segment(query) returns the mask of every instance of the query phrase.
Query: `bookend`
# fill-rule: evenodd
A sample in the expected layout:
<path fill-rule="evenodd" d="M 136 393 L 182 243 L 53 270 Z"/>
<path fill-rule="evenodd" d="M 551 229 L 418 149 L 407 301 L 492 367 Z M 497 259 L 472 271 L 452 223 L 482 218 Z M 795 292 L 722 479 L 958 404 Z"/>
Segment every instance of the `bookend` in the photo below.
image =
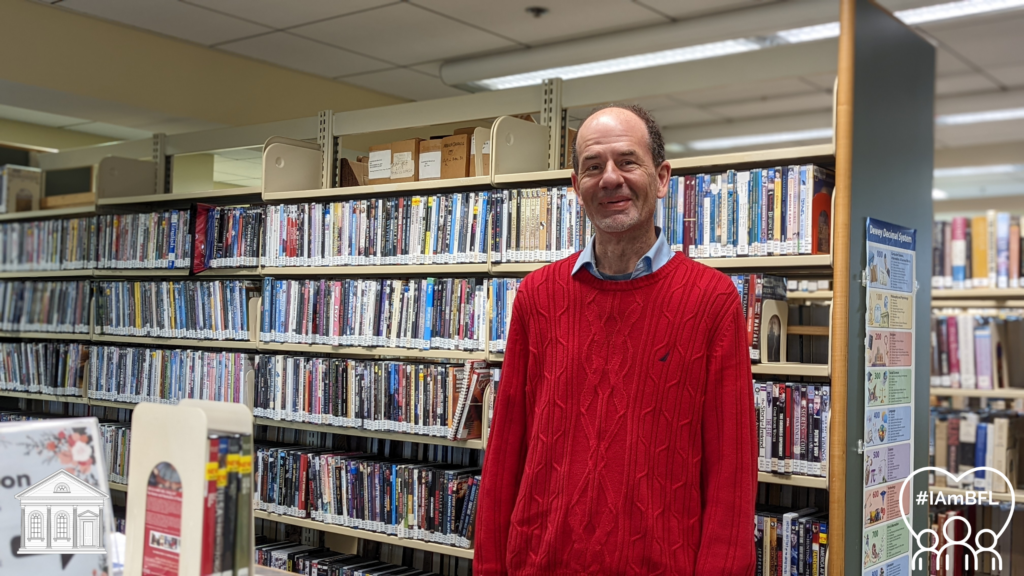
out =
<path fill-rule="evenodd" d="M 126 520 L 127 528 L 124 576 L 141 576 L 147 547 L 147 486 L 154 471 L 171 465 L 180 479 L 180 538 L 169 545 L 161 542 L 164 551 L 177 552 L 178 567 L 176 573 L 180 576 L 200 576 L 204 541 L 204 497 L 207 481 L 207 462 L 209 454 L 209 434 L 213 432 L 249 435 L 253 434 L 253 417 L 250 409 L 243 404 L 186 399 L 175 405 L 140 403 L 133 413 Z M 252 551 L 254 535 L 251 503 L 239 502 L 238 513 L 248 515 L 248 537 Z M 238 566 L 238 574 L 253 574 L 253 556 L 249 553 L 247 566 Z"/>

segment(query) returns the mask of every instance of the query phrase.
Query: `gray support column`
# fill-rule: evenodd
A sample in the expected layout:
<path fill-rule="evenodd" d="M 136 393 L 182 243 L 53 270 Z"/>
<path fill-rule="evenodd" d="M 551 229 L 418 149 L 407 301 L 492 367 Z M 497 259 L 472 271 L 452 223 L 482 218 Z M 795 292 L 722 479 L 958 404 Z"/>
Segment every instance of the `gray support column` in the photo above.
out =
<path fill-rule="evenodd" d="M 51 510 L 51 506 L 47 504 L 47 513 L 46 540 L 46 548 L 48 549 L 52 547 L 51 531 L 52 519 Z"/>
<path fill-rule="evenodd" d="M 79 544 L 78 538 L 77 521 L 77 505 L 73 506 L 72 546 L 76 548 Z"/>
<path fill-rule="evenodd" d="M 21 509 L 22 514 L 21 515 L 22 527 L 21 531 L 22 537 L 21 547 L 26 549 L 27 540 L 30 535 L 26 521 L 27 516 L 24 504 L 22 504 Z"/>

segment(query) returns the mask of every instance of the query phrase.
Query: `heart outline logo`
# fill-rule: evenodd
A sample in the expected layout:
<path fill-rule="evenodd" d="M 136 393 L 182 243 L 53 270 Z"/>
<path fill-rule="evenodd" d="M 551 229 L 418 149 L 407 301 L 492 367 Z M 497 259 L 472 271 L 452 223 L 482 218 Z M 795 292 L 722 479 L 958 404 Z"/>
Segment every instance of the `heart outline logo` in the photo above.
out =
<path fill-rule="evenodd" d="M 919 550 L 913 555 L 912 566 L 918 563 L 918 556 L 923 553 L 930 552 L 940 558 L 947 548 L 959 545 L 966 547 L 974 558 L 975 571 L 980 568 L 979 557 L 984 551 L 993 554 L 992 564 L 994 568 L 1002 569 L 1002 559 L 994 549 L 999 539 L 1011 523 L 1016 503 L 1016 495 L 1013 484 L 1003 472 L 990 467 L 978 466 L 956 475 L 944 469 L 932 466 L 917 469 L 903 480 L 899 494 L 899 506 L 902 520 L 918 544 Z M 976 548 L 967 541 L 970 536 L 970 526 L 966 519 L 960 516 L 953 516 L 947 519 L 941 529 L 943 534 L 947 536 L 947 543 L 937 549 L 940 535 L 929 527 L 916 533 L 908 520 L 908 513 L 904 508 L 904 496 L 907 485 L 919 472 L 934 471 L 951 479 L 958 485 L 965 477 L 972 476 L 979 471 L 993 473 L 1001 477 L 1010 489 L 1010 510 L 1005 522 L 998 533 L 986 528 L 978 531 L 975 537 Z M 966 536 L 961 540 L 950 538 L 946 528 L 957 519 L 963 522 L 967 529 Z M 981 544 L 981 536 L 987 532 L 993 539 L 991 545 L 986 547 Z M 921 540 L 926 533 L 934 539 L 933 545 L 925 546 Z M 946 567 L 950 567 L 950 554 L 946 554 Z M 965 557 L 965 565 L 969 563 L 970 557 Z M 992 492 L 983 490 L 974 492 Z M 923 568 L 918 564 L 918 569 Z"/>

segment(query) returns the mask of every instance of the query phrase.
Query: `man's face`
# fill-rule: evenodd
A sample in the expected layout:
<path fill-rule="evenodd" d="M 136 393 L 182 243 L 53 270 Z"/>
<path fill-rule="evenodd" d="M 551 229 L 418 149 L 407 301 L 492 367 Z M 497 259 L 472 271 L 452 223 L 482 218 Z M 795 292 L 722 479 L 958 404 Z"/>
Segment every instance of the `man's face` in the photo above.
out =
<path fill-rule="evenodd" d="M 627 231 L 642 223 L 651 223 L 656 207 L 656 199 L 666 196 L 670 174 L 670 166 L 666 161 L 655 167 L 650 152 L 646 127 L 643 121 L 631 112 L 622 109 L 610 108 L 598 112 L 585 121 L 577 134 L 577 150 L 579 165 L 572 175 L 573 184 L 589 217 L 596 227 L 607 234 Z"/>

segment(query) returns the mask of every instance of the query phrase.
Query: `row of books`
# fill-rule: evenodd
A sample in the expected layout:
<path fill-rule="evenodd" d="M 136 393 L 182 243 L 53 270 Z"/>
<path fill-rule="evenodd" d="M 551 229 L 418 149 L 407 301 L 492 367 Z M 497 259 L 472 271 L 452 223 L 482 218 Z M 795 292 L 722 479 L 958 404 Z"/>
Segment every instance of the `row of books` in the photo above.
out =
<path fill-rule="evenodd" d="M 88 281 L 0 281 L 0 330 L 16 332 L 88 333 L 91 289 Z"/>
<path fill-rule="evenodd" d="M 587 217 L 579 198 L 570 187 L 557 187 L 505 190 L 496 190 L 491 192 L 494 208 L 490 222 L 491 236 L 491 258 L 493 262 L 552 262 L 566 257 L 584 248 L 595 230 Z"/>
<path fill-rule="evenodd" d="M 43 394 L 80 396 L 85 378 L 85 364 L 89 354 L 89 347 L 80 343 L 60 342 L 0 342 L 0 390 L 37 393 Z"/>
<path fill-rule="evenodd" d="M 799 165 L 672 177 L 667 196 L 659 201 L 655 217 L 656 224 L 662 227 L 672 248 L 695 258 L 813 254 L 829 253 L 830 249 L 831 197 L 835 182 L 834 172 L 829 168 L 813 165 Z"/>
<path fill-rule="evenodd" d="M 962 576 L 972 574 L 980 576 L 1018 575 L 1024 565 L 1024 547 L 1020 544 L 1024 539 L 1024 515 L 1016 514 L 1014 510 L 995 506 L 962 506 L 932 505 L 928 511 L 928 525 L 935 536 L 929 544 L 933 550 L 943 550 L 941 554 L 926 552 L 922 556 L 925 560 L 923 573 L 932 576 Z M 980 552 L 975 563 L 969 547 L 954 543 L 966 543 L 977 549 L 989 545 L 990 539 L 976 540 L 982 531 L 999 536 L 992 540 L 987 552 Z M 871 576 L 883 576 L 890 573 L 880 574 L 871 573 Z"/>
<path fill-rule="evenodd" d="M 256 563 L 283 571 L 310 576 L 423 576 L 470 576 L 472 560 L 390 544 L 360 539 L 351 554 L 334 552 L 327 547 L 321 532 L 303 533 L 295 526 L 270 520 L 256 519 Z"/>
<path fill-rule="evenodd" d="M 129 461 L 131 428 L 128 423 L 99 423 L 99 430 L 103 445 L 104 457 L 110 481 L 122 484 L 128 484 L 128 465 Z"/>
<path fill-rule="evenodd" d="M 208 268 L 254 267 L 260 264 L 260 241 L 263 229 L 264 208 L 260 206 L 250 207 L 221 207 L 202 204 L 196 206 L 195 242 L 193 272 L 201 272 Z"/>
<path fill-rule="evenodd" d="M 264 266 L 320 266 L 405 264 L 487 263 L 488 191 L 422 196 L 379 198 L 334 202 L 266 206 L 267 219 L 262 260 Z"/>
<path fill-rule="evenodd" d="M 28 222 L 12 222 L 0 224 L 0 271 L 7 272 L 90 269 L 96 267 L 96 248 L 95 217 L 58 219 Z"/>
<path fill-rule="evenodd" d="M 513 306 L 518 289 L 522 282 L 522 278 L 499 278 L 490 280 L 489 296 L 491 319 L 490 336 L 488 344 L 489 351 L 502 353 L 506 348 L 512 313 Z"/>
<path fill-rule="evenodd" d="M 252 371 L 253 359 L 251 355 L 236 352 L 93 345 L 89 347 L 89 372 L 86 388 L 87 397 L 95 399 L 124 402 L 153 402 L 174 404 L 185 398 L 243 403 L 251 396 L 246 383 L 248 373 Z"/>
<path fill-rule="evenodd" d="M 416 434 L 464 439 L 479 438 L 481 411 L 473 406 L 472 393 L 478 388 L 482 391 L 490 383 L 490 371 L 483 363 L 441 364 L 274 355 L 259 355 L 256 359 L 256 387 L 253 412 L 255 416 L 280 420 Z"/>
<path fill-rule="evenodd" d="M 933 408 L 930 415 L 930 465 L 958 475 L 981 465 L 1001 472 L 1012 482 L 1009 487 L 1000 475 L 981 470 L 964 477 L 958 482 L 948 475 L 931 473 L 929 477 L 930 485 L 1000 493 L 1006 493 L 1024 484 L 1019 465 L 1022 456 L 1021 449 L 1024 445 L 1024 417 L 1015 412 L 991 410 L 965 411 Z"/>
<path fill-rule="evenodd" d="M 754 399 L 758 430 L 758 471 L 782 474 L 794 474 L 817 477 L 828 477 L 829 424 L 831 407 L 829 386 L 821 384 L 766 382 L 754 381 Z"/>
<path fill-rule="evenodd" d="M 755 515 L 755 554 L 756 559 L 755 574 L 759 576 L 824 576 L 826 568 L 828 523 L 827 513 L 819 512 L 815 507 L 795 510 L 772 506 L 759 506 Z"/>
<path fill-rule="evenodd" d="M 190 210 L 168 210 L 162 212 L 103 215 L 95 216 L 98 241 L 96 260 L 98 269 L 189 269 L 191 257 Z"/>
<path fill-rule="evenodd" d="M 251 507 L 253 496 L 253 437 L 247 434 L 223 434 L 214 432 L 208 437 L 207 471 L 203 497 L 203 535 L 200 568 L 200 574 L 240 575 L 246 574 L 253 557 L 252 538 L 253 533 Z M 154 478 L 150 478 L 148 489 L 152 498 L 153 490 L 181 490 L 177 472 L 169 464 L 160 463 L 153 474 L 165 471 L 160 468 L 166 465 L 168 473 L 158 476 L 154 488 Z M 163 546 L 152 541 L 160 533 L 147 529 L 148 545 L 177 553 L 180 537 L 168 536 Z"/>
<path fill-rule="evenodd" d="M 473 536 L 477 497 L 480 483 L 479 468 L 453 465 L 431 465 L 420 462 L 377 458 L 370 454 L 292 447 L 257 446 L 255 462 L 256 508 L 279 514 L 424 541 L 465 548 L 470 548 Z"/>
<path fill-rule="evenodd" d="M 248 299 L 258 293 L 259 283 L 241 280 L 189 281 L 109 281 L 97 282 L 97 310 L 95 323 L 99 333 L 121 336 L 137 336 L 221 340 L 250 340 Z"/>
<path fill-rule="evenodd" d="M 1024 349 L 1024 318 L 1011 312 L 999 315 L 985 315 L 969 312 L 949 313 L 936 311 L 931 316 L 931 385 L 937 387 L 980 389 L 1024 388 L 1024 357 L 1019 352 Z"/>
<path fill-rule="evenodd" d="M 487 333 L 487 279 L 456 279 L 450 278 L 346 280 L 278 280 L 267 276 L 263 285 L 261 341 L 350 346 L 461 350 L 483 350 Z"/>
<path fill-rule="evenodd" d="M 955 217 L 950 221 L 934 221 L 933 227 L 932 289 L 1006 288 L 1016 288 L 1024 286 L 1023 269 L 1021 265 L 1022 241 L 1020 217 L 1004 212 L 989 210 L 984 216 L 966 217 Z"/>

